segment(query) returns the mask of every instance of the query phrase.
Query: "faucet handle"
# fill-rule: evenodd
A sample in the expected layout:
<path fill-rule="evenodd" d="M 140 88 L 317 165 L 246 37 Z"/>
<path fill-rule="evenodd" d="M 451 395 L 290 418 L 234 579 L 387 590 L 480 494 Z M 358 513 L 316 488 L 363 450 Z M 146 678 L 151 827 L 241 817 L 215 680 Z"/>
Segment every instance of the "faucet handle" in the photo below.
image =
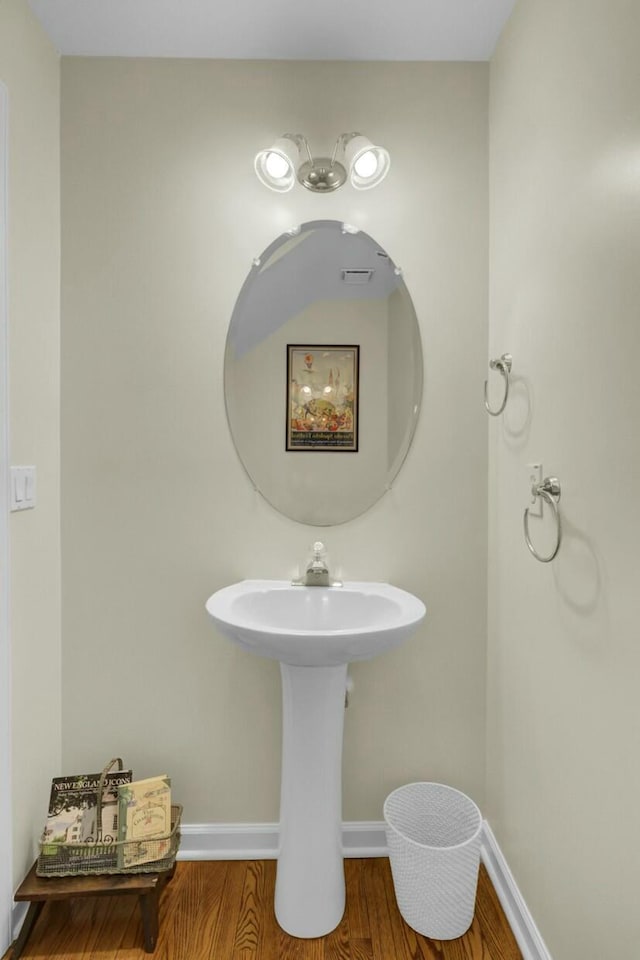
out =
<path fill-rule="evenodd" d="M 328 565 L 325 546 L 320 540 L 313 543 L 312 552 L 312 556 L 311 556 L 307 566 L 307 571 L 327 571 Z"/>
<path fill-rule="evenodd" d="M 292 581 L 292 585 L 297 586 L 342 586 L 341 581 L 334 580 L 330 580 L 329 559 L 327 556 L 325 545 L 322 541 L 315 541 L 312 546 L 310 554 L 304 567 L 302 576 Z"/>

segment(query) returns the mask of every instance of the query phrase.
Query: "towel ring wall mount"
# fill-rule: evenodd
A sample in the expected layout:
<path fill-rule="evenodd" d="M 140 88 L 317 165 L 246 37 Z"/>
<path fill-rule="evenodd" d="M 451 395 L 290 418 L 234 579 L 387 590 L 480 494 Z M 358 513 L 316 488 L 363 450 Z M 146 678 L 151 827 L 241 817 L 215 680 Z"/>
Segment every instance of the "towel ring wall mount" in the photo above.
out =
<path fill-rule="evenodd" d="M 529 507 L 525 508 L 523 520 L 525 539 L 528 548 L 537 561 L 547 563 L 553 560 L 557 554 L 562 540 L 562 523 L 558 505 L 561 495 L 561 488 L 560 481 L 555 477 L 548 477 L 540 482 L 532 484 L 531 492 L 534 498 L 540 498 L 550 506 L 555 520 L 557 531 L 555 547 L 549 555 L 543 556 L 538 553 L 532 543 L 529 530 Z"/>
<path fill-rule="evenodd" d="M 513 359 L 511 354 L 505 353 L 499 359 L 490 360 L 489 365 L 491 370 L 498 370 L 504 379 L 504 397 L 498 409 L 492 410 L 489 404 L 488 393 L 488 381 L 484 381 L 484 402 L 487 412 L 493 417 L 498 416 L 504 411 L 508 399 L 510 383 L 510 374 L 512 367 Z"/>

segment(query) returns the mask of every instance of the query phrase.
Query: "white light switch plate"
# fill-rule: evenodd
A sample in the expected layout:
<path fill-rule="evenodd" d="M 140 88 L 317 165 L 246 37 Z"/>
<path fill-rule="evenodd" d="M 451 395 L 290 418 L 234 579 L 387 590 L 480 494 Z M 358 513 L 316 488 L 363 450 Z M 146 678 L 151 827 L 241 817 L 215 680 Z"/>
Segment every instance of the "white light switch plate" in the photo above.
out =
<path fill-rule="evenodd" d="M 528 496 L 527 503 L 529 507 L 529 517 L 543 517 L 543 501 L 541 497 L 535 497 L 531 492 L 533 485 L 542 482 L 543 476 L 542 463 L 531 463 L 526 465 L 527 475 L 527 488 Z"/>
<path fill-rule="evenodd" d="M 35 466 L 12 466 L 10 469 L 10 511 L 17 511 L 34 508 L 36 501 L 36 470 Z"/>

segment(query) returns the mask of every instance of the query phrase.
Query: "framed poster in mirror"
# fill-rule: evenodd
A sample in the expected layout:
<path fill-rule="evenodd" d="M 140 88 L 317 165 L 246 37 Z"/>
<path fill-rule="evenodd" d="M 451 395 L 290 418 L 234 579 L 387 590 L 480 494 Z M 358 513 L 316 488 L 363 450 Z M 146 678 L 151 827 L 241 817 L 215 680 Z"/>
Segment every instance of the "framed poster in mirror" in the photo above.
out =
<path fill-rule="evenodd" d="M 286 451 L 358 452 L 359 345 L 287 344 L 287 357 Z"/>

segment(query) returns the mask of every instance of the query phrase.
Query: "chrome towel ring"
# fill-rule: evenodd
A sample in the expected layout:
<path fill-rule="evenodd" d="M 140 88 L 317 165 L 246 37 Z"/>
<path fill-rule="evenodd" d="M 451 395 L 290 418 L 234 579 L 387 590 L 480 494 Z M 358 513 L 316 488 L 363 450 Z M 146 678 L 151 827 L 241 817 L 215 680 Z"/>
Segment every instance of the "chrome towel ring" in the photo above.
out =
<path fill-rule="evenodd" d="M 489 362 L 490 369 L 499 371 L 504 378 L 505 386 L 504 398 L 501 404 L 497 410 L 492 410 L 489 405 L 488 396 L 488 381 L 484 381 L 484 402 L 487 412 L 494 417 L 500 415 L 504 410 L 508 399 L 510 382 L 510 375 L 513 359 L 510 354 L 506 353 L 499 358 Z"/>
<path fill-rule="evenodd" d="M 561 488 L 559 480 L 555 477 L 547 477 L 541 482 L 534 484 L 531 489 L 532 495 L 537 498 L 539 497 L 549 504 L 556 522 L 557 532 L 556 544 L 552 552 L 547 556 L 541 556 L 536 550 L 531 542 L 529 530 L 529 507 L 525 508 L 523 520 L 525 539 L 528 548 L 532 554 L 539 562 L 546 563 L 552 561 L 558 553 L 562 538 L 562 524 L 558 504 L 561 494 Z"/>

